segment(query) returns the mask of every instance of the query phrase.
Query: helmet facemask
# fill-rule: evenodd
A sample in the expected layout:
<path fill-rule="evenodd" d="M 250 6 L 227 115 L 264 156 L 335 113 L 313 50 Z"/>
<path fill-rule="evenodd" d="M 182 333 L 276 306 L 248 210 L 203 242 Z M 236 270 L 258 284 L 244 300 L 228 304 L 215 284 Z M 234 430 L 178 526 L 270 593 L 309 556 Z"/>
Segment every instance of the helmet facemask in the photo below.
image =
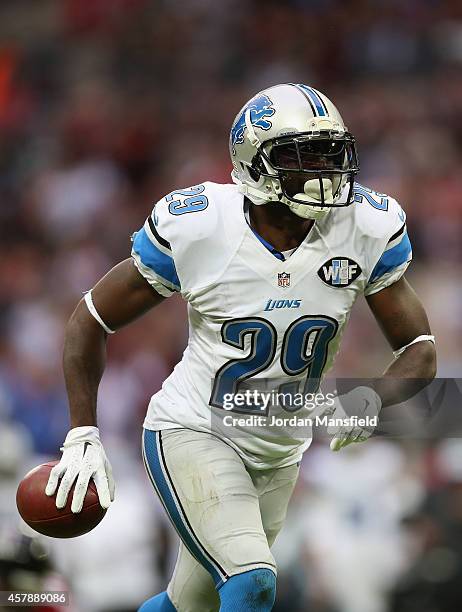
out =
<path fill-rule="evenodd" d="M 326 130 L 316 133 L 312 132 L 280 137 L 266 141 L 260 146 L 253 160 L 249 173 L 253 180 L 258 181 L 261 176 L 271 180 L 272 186 L 280 201 L 284 203 L 298 216 L 314 219 L 322 217 L 335 207 L 350 205 L 352 198 L 354 178 L 359 169 L 353 136 L 347 132 L 334 132 Z M 349 189 L 346 197 L 339 201 L 348 183 Z"/>

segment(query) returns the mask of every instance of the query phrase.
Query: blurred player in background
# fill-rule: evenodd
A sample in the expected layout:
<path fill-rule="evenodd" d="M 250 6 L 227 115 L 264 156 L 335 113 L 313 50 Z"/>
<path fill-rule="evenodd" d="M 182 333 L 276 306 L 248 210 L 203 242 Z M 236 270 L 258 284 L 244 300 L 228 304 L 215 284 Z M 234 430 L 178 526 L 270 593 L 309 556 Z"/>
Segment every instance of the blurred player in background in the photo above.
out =
<path fill-rule="evenodd" d="M 240 413 L 255 415 L 267 414 L 258 403 L 243 407 L 225 405 L 245 381 L 273 381 L 274 388 L 307 395 L 317 391 L 321 377 L 332 364 L 354 301 L 362 293 L 394 351 L 395 359 L 382 377 L 333 400 L 333 417 L 377 417 L 381 408 L 407 399 L 434 378 L 436 367 L 434 342 L 423 306 L 403 276 L 412 256 L 403 210 L 395 200 L 354 182 L 359 168 L 354 140 L 335 106 L 324 94 L 304 84 L 288 84 L 271 87 L 257 94 L 240 110 L 231 129 L 230 144 L 234 184 L 205 183 L 172 192 L 158 202 L 143 227 L 133 237 L 132 256 L 114 267 L 79 303 L 66 329 L 64 369 L 71 414 L 71 429 L 64 442 L 62 459 L 51 474 L 46 493 L 56 496 L 57 507 L 64 507 L 71 485 L 77 481 L 71 509 L 79 513 L 90 478 L 95 480 L 102 506 L 107 508 L 115 496 L 111 469 L 99 437 L 96 415 L 97 391 L 104 369 L 107 337 L 178 291 L 188 303 L 190 339 L 182 359 L 150 402 L 143 433 L 143 454 L 148 474 L 181 540 L 176 568 L 167 590 L 142 604 L 141 612 L 236 610 L 271 610 L 276 595 L 276 566 L 270 548 L 282 526 L 302 455 L 312 440 L 286 427 L 256 430 L 243 424 L 227 430 L 222 415 Z M 353 425 L 331 428 L 333 451 L 370 437 L 372 429 Z M 271 405 L 271 414 L 286 415 L 284 407 Z M 303 406 L 296 414 L 310 414 Z"/>

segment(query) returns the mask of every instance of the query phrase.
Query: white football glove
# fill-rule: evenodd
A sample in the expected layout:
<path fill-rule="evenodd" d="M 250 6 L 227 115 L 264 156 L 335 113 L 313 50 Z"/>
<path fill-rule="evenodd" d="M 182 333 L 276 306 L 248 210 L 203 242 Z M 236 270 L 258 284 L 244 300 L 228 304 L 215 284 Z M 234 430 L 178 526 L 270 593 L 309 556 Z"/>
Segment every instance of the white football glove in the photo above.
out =
<path fill-rule="evenodd" d="M 53 496 L 58 486 L 58 482 L 61 477 L 56 499 L 56 506 L 60 509 L 65 506 L 69 492 L 75 480 L 77 479 L 72 501 L 71 512 L 76 513 L 81 512 L 89 483 L 91 478 L 94 480 L 101 506 L 106 509 L 114 499 L 115 485 L 112 474 L 112 469 L 100 441 L 98 428 L 91 426 L 73 428 L 68 433 L 62 448 L 62 456 L 60 461 L 51 471 L 45 491 L 47 496 Z"/>
<path fill-rule="evenodd" d="M 334 419 L 345 419 L 345 425 L 329 425 L 327 429 L 328 434 L 333 437 L 330 443 L 330 450 L 337 451 L 352 443 L 362 442 L 368 439 L 372 434 L 374 430 L 374 426 L 361 426 L 354 423 L 348 424 L 348 420 L 352 417 L 358 417 L 358 419 L 373 418 L 378 416 L 382 406 L 382 402 L 380 397 L 371 387 L 360 386 L 343 395 L 336 397 L 334 406 L 329 412 L 329 420 Z"/>

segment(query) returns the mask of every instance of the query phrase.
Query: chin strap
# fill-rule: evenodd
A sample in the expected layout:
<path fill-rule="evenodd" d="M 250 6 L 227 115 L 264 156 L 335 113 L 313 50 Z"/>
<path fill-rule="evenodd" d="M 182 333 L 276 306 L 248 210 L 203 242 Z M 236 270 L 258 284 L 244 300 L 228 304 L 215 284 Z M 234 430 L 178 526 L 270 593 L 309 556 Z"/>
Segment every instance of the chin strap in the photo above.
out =
<path fill-rule="evenodd" d="M 232 181 L 238 186 L 239 192 L 246 196 L 256 205 L 262 205 L 267 203 L 271 201 L 279 201 L 279 198 L 277 196 L 270 193 L 266 196 L 258 189 L 250 186 L 242 182 L 237 176 L 236 172 L 233 170 L 231 174 Z"/>
<path fill-rule="evenodd" d="M 244 117 L 246 127 L 248 131 L 248 138 L 251 144 L 258 149 L 260 147 L 261 143 L 255 132 L 253 125 L 251 121 L 251 111 L 249 107 L 245 113 L 245 119 Z"/>
<path fill-rule="evenodd" d="M 315 221 L 325 217 L 325 216 L 331 212 L 332 208 L 328 207 L 315 207 L 308 204 L 304 204 L 290 203 L 284 200 L 283 203 L 295 214 L 301 218 L 306 219 L 310 219 Z"/>

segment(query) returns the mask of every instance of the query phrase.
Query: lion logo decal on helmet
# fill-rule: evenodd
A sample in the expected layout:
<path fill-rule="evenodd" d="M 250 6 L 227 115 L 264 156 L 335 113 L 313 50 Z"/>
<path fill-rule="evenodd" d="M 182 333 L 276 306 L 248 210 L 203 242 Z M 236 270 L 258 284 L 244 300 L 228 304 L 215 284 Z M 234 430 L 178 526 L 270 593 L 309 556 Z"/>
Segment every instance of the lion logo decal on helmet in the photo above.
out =
<path fill-rule="evenodd" d="M 275 110 L 270 99 L 267 95 L 260 93 L 250 100 L 248 104 L 244 107 L 238 116 L 231 130 L 231 141 L 233 153 L 235 155 L 235 144 L 242 144 L 244 140 L 245 120 L 245 113 L 250 108 L 250 119 L 253 126 L 264 130 L 268 130 L 272 127 L 272 123 L 267 119 L 275 114 Z"/>

